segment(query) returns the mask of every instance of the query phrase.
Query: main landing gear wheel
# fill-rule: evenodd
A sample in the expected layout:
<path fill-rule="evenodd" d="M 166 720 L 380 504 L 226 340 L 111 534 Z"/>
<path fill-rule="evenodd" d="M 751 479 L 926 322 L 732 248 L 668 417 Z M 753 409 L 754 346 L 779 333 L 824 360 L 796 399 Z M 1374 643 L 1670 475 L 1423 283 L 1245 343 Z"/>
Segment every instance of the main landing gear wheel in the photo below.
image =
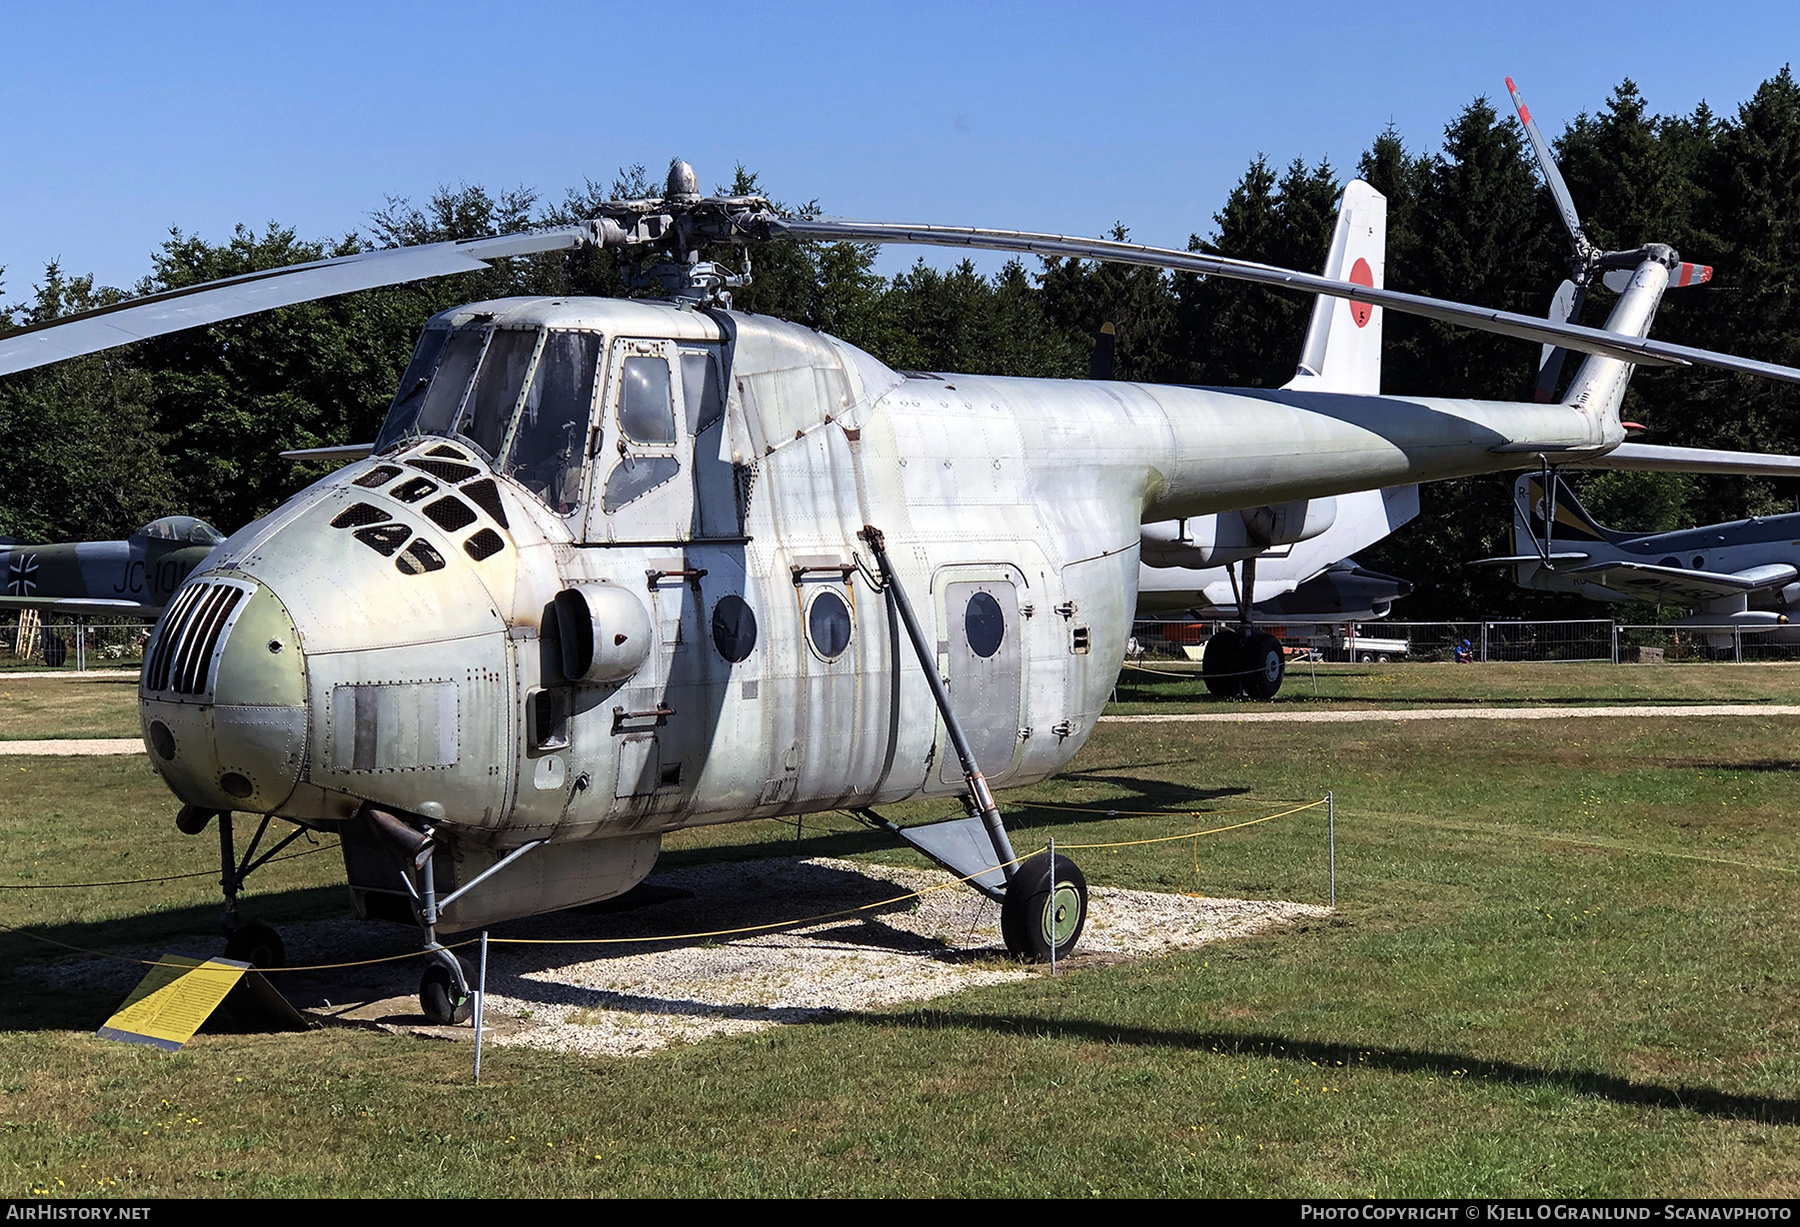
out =
<path fill-rule="evenodd" d="M 1260 700 L 1272 699 L 1278 692 L 1285 674 L 1285 655 L 1279 640 L 1267 633 L 1255 633 L 1245 642 L 1239 659 L 1244 694 L 1250 698 Z"/>
<path fill-rule="evenodd" d="M 1076 947 L 1085 924 L 1088 894 L 1084 875 L 1070 859 L 1057 855 L 1053 868 L 1049 852 L 1041 852 L 1023 861 L 1007 884 L 1001 907 L 1001 930 L 1009 953 L 1022 960 L 1039 962 L 1068 957 Z"/>
<path fill-rule="evenodd" d="M 420 1001 L 423 1013 L 433 1023 L 439 1025 L 461 1025 L 468 1022 L 472 1016 L 473 997 L 467 986 L 467 967 L 457 958 L 457 972 L 441 959 L 434 959 L 423 973 L 420 990 Z"/>
<path fill-rule="evenodd" d="M 1243 690 L 1243 641 L 1236 630 L 1226 629 L 1215 633 L 1207 642 L 1203 651 L 1201 672 L 1207 690 L 1216 697 L 1225 698 L 1235 697 Z"/>
<path fill-rule="evenodd" d="M 267 974 L 285 967 L 285 953 L 283 944 L 275 929 L 265 924 L 254 923 L 238 927 L 227 936 L 224 957 L 248 963 L 254 968 Z"/>

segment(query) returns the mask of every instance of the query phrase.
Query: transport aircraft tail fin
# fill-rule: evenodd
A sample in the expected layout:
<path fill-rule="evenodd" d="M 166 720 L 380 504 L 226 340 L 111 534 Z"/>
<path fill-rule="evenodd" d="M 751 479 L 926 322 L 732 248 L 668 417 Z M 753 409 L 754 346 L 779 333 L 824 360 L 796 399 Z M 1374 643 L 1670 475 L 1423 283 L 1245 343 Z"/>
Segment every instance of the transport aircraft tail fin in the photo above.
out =
<path fill-rule="evenodd" d="M 1382 324 L 1383 309 L 1370 304 L 1320 295 L 1317 299 L 1295 377 L 1286 385 L 1287 389 L 1374 395 L 1380 392 Z M 1336 227 L 1323 273 L 1327 277 L 1377 288 L 1384 288 L 1386 231 L 1386 198 L 1363 180 L 1353 180 L 1346 184 L 1340 203 Z"/>

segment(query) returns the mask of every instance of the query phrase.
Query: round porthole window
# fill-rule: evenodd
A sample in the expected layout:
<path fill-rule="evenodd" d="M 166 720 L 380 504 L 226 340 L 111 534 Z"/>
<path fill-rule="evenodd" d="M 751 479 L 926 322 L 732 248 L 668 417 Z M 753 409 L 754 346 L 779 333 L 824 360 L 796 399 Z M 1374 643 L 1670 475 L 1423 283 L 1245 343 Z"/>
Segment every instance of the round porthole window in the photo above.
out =
<path fill-rule="evenodd" d="M 808 628 L 811 644 L 818 654 L 828 660 L 833 660 L 842 655 L 849 643 L 851 635 L 851 617 L 849 609 L 842 598 L 834 590 L 823 590 L 814 597 L 808 613 Z"/>
<path fill-rule="evenodd" d="M 715 645 L 720 654 L 731 663 L 739 663 L 748 658 L 755 646 L 757 634 L 757 623 L 753 610 L 739 595 L 731 594 L 721 598 L 715 606 L 712 621 L 712 634 Z"/>
<path fill-rule="evenodd" d="M 965 611 L 965 632 L 970 648 L 978 658 L 990 658 L 997 652 L 1003 640 L 1005 628 L 1003 612 L 997 600 L 990 593 L 978 591 L 970 598 Z"/>

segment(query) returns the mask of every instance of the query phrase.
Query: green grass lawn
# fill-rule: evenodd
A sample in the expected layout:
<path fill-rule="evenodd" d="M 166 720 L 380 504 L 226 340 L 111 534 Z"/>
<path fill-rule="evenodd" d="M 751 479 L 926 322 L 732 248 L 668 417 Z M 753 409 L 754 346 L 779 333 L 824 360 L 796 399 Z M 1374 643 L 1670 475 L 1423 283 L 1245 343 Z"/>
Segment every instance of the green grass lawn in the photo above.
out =
<path fill-rule="evenodd" d="M 1151 714 L 1196 705 L 1205 710 L 1221 710 L 1224 702 L 1259 710 L 1313 710 L 1490 705 L 1560 705 L 1774 703 L 1800 703 L 1800 663 L 1611 665 L 1607 663 L 1490 663 L 1470 665 L 1407 662 L 1382 664 L 1292 662 L 1280 692 L 1272 702 L 1223 701 L 1207 694 L 1195 664 L 1148 658 L 1140 666 L 1128 665 L 1122 672 L 1110 714 Z"/>
<path fill-rule="evenodd" d="M 1378 724 L 1103 726 L 1063 777 L 1002 798 L 1019 847 L 1132 839 L 1226 823 L 1335 791 L 1340 908 L 1328 918 L 1202 951 L 962 992 L 927 1004 L 614 1060 L 490 1048 L 479 1089 L 470 1085 L 469 1047 L 340 1029 L 297 1035 L 203 1034 L 176 1056 L 92 1038 L 117 995 L 44 990 L 41 963 L 68 955 L 15 935 L 0 936 L 0 1193 L 155 1195 L 1050 1195 L 1800 1195 L 1800 990 L 1791 932 L 1800 907 L 1799 718 L 1737 718 Z M 173 833 L 173 802 L 141 759 L 0 759 L 0 886 L 198 873 L 183 882 L 92 891 L 0 891 L 0 919 L 79 946 L 205 948 L 216 929 L 215 842 Z M 1326 868 L 1322 815 L 1313 811 L 1220 836 L 1077 855 L 1095 884 L 1323 902 Z M 245 912 L 278 921 L 347 911 L 335 852 L 276 864 L 253 880 Z M 793 825 L 759 821 L 672 838 L 668 862 L 793 853 Z M 797 850 L 916 864 L 840 816 L 807 820 Z M 1692 700 L 1694 683 L 1727 672 L 1761 688 L 1750 666 L 1671 668 L 1661 701 Z M 1506 667 L 1557 685 L 1555 666 L 1482 666 L 1503 693 Z"/>
<path fill-rule="evenodd" d="M 138 680 L 133 677 L 90 677 L 79 674 L 42 678 L 10 678 L 0 672 L 0 740 L 140 737 L 137 703 Z"/>

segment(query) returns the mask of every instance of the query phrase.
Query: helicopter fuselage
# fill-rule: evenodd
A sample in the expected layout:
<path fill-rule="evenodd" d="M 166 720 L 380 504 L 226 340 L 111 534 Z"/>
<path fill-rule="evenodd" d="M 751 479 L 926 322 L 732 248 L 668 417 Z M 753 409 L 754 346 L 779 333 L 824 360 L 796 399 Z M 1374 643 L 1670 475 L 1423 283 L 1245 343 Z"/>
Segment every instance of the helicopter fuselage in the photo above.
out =
<path fill-rule="evenodd" d="M 189 806 L 267 814 L 342 833 L 351 883 L 364 914 L 388 914 L 401 884 L 366 815 L 371 806 L 437 833 L 441 880 L 466 881 L 523 843 L 549 841 L 445 911 L 444 928 L 463 928 L 619 894 L 647 874 L 665 832 L 690 826 L 963 794 L 966 785 L 924 676 L 881 588 L 862 531 L 875 526 L 924 628 L 979 767 L 996 790 L 1033 783 L 1063 768 L 1093 730 L 1125 655 L 1137 593 L 1141 523 L 1506 469 L 1528 448 L 1602 452 L 1623 437 L 1613 413 L 1586 407 L 898 373 L 839 340 L 766 317 L 630 301 L 531 298 L 470 305 L 431 320 L 372 455 L 324 478 L 222 544 L 171 601 L 147 653 L 139 704 L 151 763 Z"/>

